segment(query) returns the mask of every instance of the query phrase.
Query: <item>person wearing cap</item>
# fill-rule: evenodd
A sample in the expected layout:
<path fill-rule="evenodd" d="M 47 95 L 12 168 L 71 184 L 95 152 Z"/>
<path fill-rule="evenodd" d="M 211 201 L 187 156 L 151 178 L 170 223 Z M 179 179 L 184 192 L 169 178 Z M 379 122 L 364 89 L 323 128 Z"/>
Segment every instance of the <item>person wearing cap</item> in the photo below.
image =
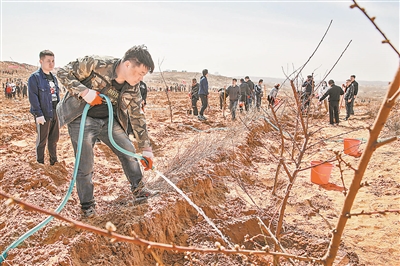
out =
<path fill-rule="evenodd" d="M 311 98 L 313 91 L 314 87 L 314 83 L 312 75 L 308 75 L 307 78 L 307 79 L 302 85 L 303 90 L 301 100 L 302 98 L 302 112 L 308 112 L 308 109 L 310 104 Z"/>
<path fill-rule="evenodd" d="M 204 112 L 205 110 L 208 106 L 208 93 L 209 95 L 208 86 L 208 82 L 207 78 L 208 74 L 208 70 L 206 69 L 205 68 L 202 72 L 203 76 L 200 78 L 200 82 L 198 94 L 201 100 L 202 105 L 200 110 L 198 118 L 200 121 L 204 121 L 207 120 L 205 116 L 204 118 Z"/>
<path fill-rule="evenodd" d="M 319 104 L 323 101 L 328 97 L 329 97 L 328 102 L 329 100 L 329 121 L 331 125 L 338 125 L 339 123 L 339 104 L 341 96 L 342 95 L 344 94 L 343 90 L 339 86 L 335 85 L 334 80 L 329 80 L 328 82 L 329 86 L 328 90 L 319 98 Z"/>
<path fill-rule="evenodd" d="M 259 112 L 260 110 L 261 105 L 261 101 L 263 94 L 262 86 L 263 80 L 264 79 L 260 79 L 257 85 L 255 85 L 255 89 L 253 90 L 255 90 L 256 102 L 256 107 Z"/>
<path fill-rule="evenodd" d="M 275 83 L 273 88 L 271 90 L 268 96 L 268 98 L 269 106 L 274 107 L 275 100 L 279 89 L 280 84 L 279 83 Z"/>
<path fill-rule="evenodd" d="M 351 104 L 354 99 L 354 85 L 352 84 L 350 79 L 347 79 L 345 84 L 342 85 L 342 87 L 345 91 L 343 103 L 344 100 L 345 104 L 346 110 L 346 115 L 345 120 L 348 120 L 351 114 Z"/>

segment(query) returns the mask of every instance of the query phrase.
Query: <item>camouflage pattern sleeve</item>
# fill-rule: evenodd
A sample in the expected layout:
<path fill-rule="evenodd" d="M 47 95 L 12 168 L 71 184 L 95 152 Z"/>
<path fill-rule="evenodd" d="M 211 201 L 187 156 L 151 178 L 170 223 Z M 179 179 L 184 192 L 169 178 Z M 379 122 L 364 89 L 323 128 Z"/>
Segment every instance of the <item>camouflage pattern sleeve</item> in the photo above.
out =
<path fill-rule="evenodd" d="M 128 110 L 129 118 L 133 131 L 133 133 L 138 143 L 139 148 L 151 147 L 150 140 L 148 134 L 145 116 L 141 108 L 142 99 L 139 88 L 139 84 L 134 86 L 134 90 L 128 93 L 124 93 L 122 96 L 121 106 L 123 110 L 125 106 Z"/>
<path fill-rule="evenodd" d="M 93 71 L 99 72 L 103 75 L 109 78 L 110 74 L 112 70 L 113 61 L 109 58 L 101 58 L 97 56 L 85 56 L 87 57 L 80 58 L 70 63 L 66 66 L 62 68 L 61 67 L 57 73 L 57 76 L 66 89 L 72 94 L 77 95 L 88 88 L 98 90 L 103 88 L 107 85 L 102 83 L 107 83 L 105 80 L 97 78 L 91 79 L 90 82 L 83 84 L 80 82 L 87 78 L 91 75 Z"/>

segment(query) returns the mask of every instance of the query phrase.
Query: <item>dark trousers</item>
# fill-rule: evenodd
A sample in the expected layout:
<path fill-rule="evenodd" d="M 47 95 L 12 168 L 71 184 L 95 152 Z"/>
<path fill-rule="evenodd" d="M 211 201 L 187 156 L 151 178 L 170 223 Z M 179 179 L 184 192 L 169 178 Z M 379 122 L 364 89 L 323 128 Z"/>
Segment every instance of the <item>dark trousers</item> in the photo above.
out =
<path fill-rule="evenodd" d="M 199 100 L 196 98 L 192 98 L 191 101 L 192 103 L 193 115 L 196 115 L 197 117 L 198 113 L 197 102 Z"/>
<path fill-rule="evenodd" d="M 334 124 L 334 123 L 338 124 L 339 122 L 339 101 L 329 101 L 329 118 L 330 124 Z"/>
<path fill-rule="evenodd" d="M 353 115 L 354 115 L 354 110 L 353 110 L 355 98 L 353 98 L 350 104 L 350 114 Z"/>
<path fill-rule="evenodd" d="M 261 104 L 261 97 L 258 93 L 258 95 L 256 95 L 256 104 L 257 110 L 260 110 Z"/>
<path fill-rule="evenodd" d="M 222 110 L 224 105 L 226 105 L 226 97 L 225 99 L 224 94 L 223 94 L 219 96 L 220 104 L 220 109 Z"/>
<path fill-rule="evenodd" d="M 47 144 L 50 160 L 50 164 L 54 164 L 57 160 L 57 143 L 59 139 L 59 123 L 58 118 L 56 114 L 56 110 L 54 108 L 53 111 L 54 117 L 51 119 L 47 119 L 44 125 L 36 124 L 37 131 L 36 148 L 36 158 L 39 163 L 44 163 L 44 156 L 46 144 Z"/>
<path fill-rule="evenodd" d="M 351 113 L 352 101 L 350 102 L 347 101 L 349 100 L 345 100 L 346 114 L 346 119 L 348 119 L 350 117 Z"/>
<path fill-rule="evenodd" d="M 304 93 L 302 96 L 301 101 L 302 99 L 302 112 L 308 112 L 308 110 L 310 103 L 311 99 L 311 95 L 307 93 Z"/>
<path fill-rule="evenodd" d="M 235 119 L 236 117 L 236 111 L 238 103 L 238 100 L 233 100 L 235 101 L 230 101 L 230 105 L 229 108 L 231 111 L 232 119 Z"/>
<path fill-rule="evenodd" d="M 207 95 L 199 95 L 199 96 L 201 100 L 202 106 L 200 110 L 200 115 L 203 116 L 204 114 L 204 112 L 208 105 L 208 99 Z"/>
<path fill-rule="evenodd" d="M 268 98 L 269 106 L 270 104 L 273 108 L 275 102 L 275 98 L 269 95 L 268 94 Z"/>
<path fill-rule="evenodd" d="M 93 118 L 88 116 L 85 122 L 84 128 L 84 132 L 82 140 L 81 153 L 76 179 L 76 186 L 82 209 L 86 209 L 95 204 L 94 197 L 94 187 L 92 179 L 93 175 L 94 159 L 95 153 L 93 148 L 97 139 L 101 140 L 104 144 L 108 146 L 111 150 L 118 158 L 121 163 L 124 172 L 131 186 L 131 190 L 135 189 L 139 186 L 143 176 L 143 174 L 137 159 L 118 150 L 111 144 L 111 140 L 109 139 L 108 118 L 101 119 L 99 118 Z M 114 119 L 113 124 L 111 129 L 114 140 L 117 145 L 131 153 L 136 153 L 135 148 L 125 131 L 118 122 Z M 75 155 L 76 157 L 78 150 L 78 140 L 80 131 L 81 117 L 79 117 L 68 124 L 68 129 Z"/>

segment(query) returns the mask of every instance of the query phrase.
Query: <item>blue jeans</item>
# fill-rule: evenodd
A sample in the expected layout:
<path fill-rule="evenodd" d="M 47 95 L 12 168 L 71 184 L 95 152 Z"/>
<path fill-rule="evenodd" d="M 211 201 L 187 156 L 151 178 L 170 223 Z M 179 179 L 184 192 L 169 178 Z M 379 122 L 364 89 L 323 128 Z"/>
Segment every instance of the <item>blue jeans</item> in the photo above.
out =
<path fill-rule="evenodd" d="M 120 161 L 124 172 L 130 184 L 132 189 L 136 188 L 139 184 L 143 176 L 143 174 L 136 158 L 124 154 L 113 147 L 108 137 L 108 118 L 103 119 L 88 117 L 86 118 L 80 160 L 76 179 L 78 196 L 83 210 L 95 204 L 94 197 L 94 188 L 92 180 L 94 159 L 94 155 L 93 148 L 97 139 L 99 139 L 103 142 L 116 154 Z M 112 133 L 114 140 L 120 147 L 133 153 L 135 153 L 135 149 L 128 136 L 118 122 L 114 119 Z M 81 117 L 79 117 L 68 124 L 68 130 L 74 150 L 75 156 L 76 156 Z"/>

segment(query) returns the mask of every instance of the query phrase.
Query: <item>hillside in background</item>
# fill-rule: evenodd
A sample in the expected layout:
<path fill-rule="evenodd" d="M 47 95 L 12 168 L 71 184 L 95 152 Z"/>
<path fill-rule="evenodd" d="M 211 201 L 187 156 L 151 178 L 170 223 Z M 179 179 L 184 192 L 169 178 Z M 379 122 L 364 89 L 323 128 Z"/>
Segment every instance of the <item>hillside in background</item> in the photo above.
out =
<path fill-rule="evenodd" d="M 174 71 L 164 71 L 162 76 L 160 72 L 154 72 L 145 76 L 144 81 L 147 83 L 148 87 L 157 88 L 166 88 L 165 83 L 169 86 L 179 85 L 183 84 L 190 85 L 193 78 L 196 78 L 198 82 L 202 74 L 199 72 L 180 72 L 172 70 Z M 5 83 L 9 79 L 13 79 L 13 81 L 21 81 L 26 82 L 32 72 L 36 70 L 37 66 L 22 63 L 7 61 L 0 61 L 0 69 L 1 77 L 0 82 Z M 365 97 L 369 98 L 378 97 L 382 97 L 386 92 L 388 83 L 383 81 L 366 81 L 358 80 L 359 86 L 359 97 Z M 237 76 L 226 76 L 210 74 L 208 78 L 211 89 L 218 89 L 223 87 L 224 85 L 228 86 L 232 83 L 232 78 L 237 78 L 238 80 L 245 77 L 245 75 L 241 77 Z M 268 92 L 272 88 L 275 83 L 283 83 L 284 79 L 265 77 L 257 77 L 249 75 L 251 79 L 256 84 L 260 78 L 264 80 L 264 89 Z M 289 82 L 287 80 L 283 86 L 283 91 L 290 92 Z M 342 83 L 345 81 L 336 81 L 337 85 Z M 57 72 L 57 67 L 53 72 Z M 316 81 L 318 85 L 319 80 Z M 164 76 L 165 82 L 163 79 Z"/>

